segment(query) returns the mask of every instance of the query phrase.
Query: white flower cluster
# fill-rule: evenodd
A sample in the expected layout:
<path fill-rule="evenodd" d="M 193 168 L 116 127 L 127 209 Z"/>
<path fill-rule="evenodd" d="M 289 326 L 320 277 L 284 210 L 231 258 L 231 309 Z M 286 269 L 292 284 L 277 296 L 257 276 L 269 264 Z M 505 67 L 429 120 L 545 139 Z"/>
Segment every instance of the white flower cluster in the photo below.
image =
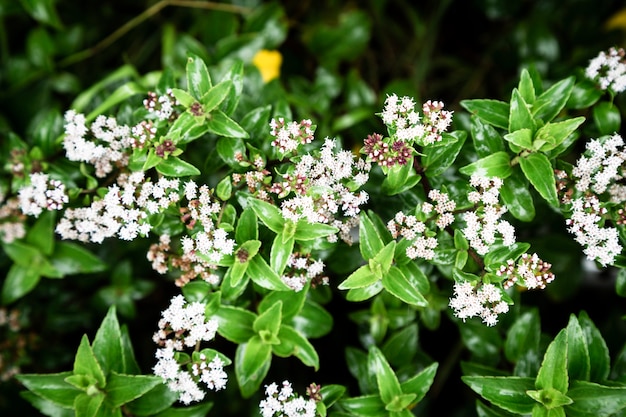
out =
<path fill-rule="evenodd" d="M 118 125 L 116 119 L 99 115 L 88 129 L 84 115 L 69 109 L 65 114 L 65 133 L 63 144 L 68 159 L 72 161 L 86 162 L 94 166 L 96 176 L 102 178 L 111 172 L 115 166 L 121 167 L 127 166 L 131 149 L 135 141 L 131 134 L 131 128 L 124 125 Z M 93 139 L 87 138 L 90 132 Z"/>
<path fill-rule="evenodd" d="M 175 113 L 175 106 L 181 104 L 176 99 L 171 89 L 167 89 L 166 94 L 160 96 L 153 92 L 148 92 L 148 98 L 144 99 L 143 103 L 145 108 L 151 113 L 152 113 L 160 120 L 169 120 Z"/>
<path fill-rule="evenodd" d="M 509 308 L 508 304 L 502 300 L 502 290 L 492 284 L 483 284 L 477 288 L 469 282 L 454 283 L 454 295 L 449 302 L 449 306 L 453 309 L 455 316 L 463 320 L 474 317 L 480 317 L 485 324 L 489 326 L 494 326 L 498 320 L 498 315 L 508 312 Z"/>
<path fill-rule="evenodd" d="M 64 204 L 68 202 L 68 197 L 65 191 L 65 186 L 61 181 L 49 178 L 48 174 L 40 173 L 34 173 L 30 175 L 30 184 L 21 188 L 18 193 L 18 198 L 21 211 L 25 214 L 37 217 L 45 210 L 58 210 L 62 209 Z"/>
<path fill-rule="evenodd" d="M 315 417 L 316 413 L 316 402 L 312 399 L 305 400 L 303 397 L 294 393 L 290 382 L 284 381 L 280 390 L 276 382 L 266 386 L 265 394 L 266 398 L 261 401 L 259 405 L 262 417 Z"/>
<path fill-rule="evenodd" d="M 622 137 L 618 133 L 614 135 L 592 140 L 587 143 L 585 152 L 578 160 L 572 171 L 572 175 L 575 181 L 575 189 L 581 195 L 566 201 L 571 204 L 572 214 L 566 222 L 569 231 L 575 235 L 575 240 L 585 248 L 584 252 L 590 260 L 596 260 L 604 266 L 613 263 L 615 256 L 621 253 L 622 247 L 619 241 L 619 234 L 616 228 L 603 225 L 608 212 L 600 199 L 601 195 L 607 193 L 610 203 L 622 205 L 626 202 L 626 187 L 622 184 L 626 178 L 624 171 L 624 163 L 626 159 L 626 154 Z"/>
<path fill-rule="evenodd" d="M 503 288 L 507 289 L 516 284 L 520 284 L 529 289 L 545 289 L 546 285 L 550 283 L 555 279 L 555 275 L 550 270 L 552 265 L 540 259 L 536 253 L 532 255 L 524 253 L 517 263 L 512 259 L 509 259 L 506 264 L 501 266 L 496 275 L 506 278 L 503 284 Z"/>
<path fill-rule="evenodd" d="M 626 90 L 626 54 L 623 48 L 616 48 L 612 47 L 607 52 L 601 51 L 598 55 L 590 61 L 585 71 L 586 77 L 598 83 L 601 89 L 606 90 L 608 89 L 615 93 L 618 93 Z"/>
<path fill-rule="evenodd" d="M 472 175 L 470 179 L 470 184 L 479 190 L 468 193 L 468 200 L 477 206 L 474 211 L 467 212 L 462 215 L 467 225 L 462 230 L 465 237 L 469 242 L 470 246 L 480 255 L 485 255 L 496 242 L 499 234 L 502 242 L 505 246 L 510 246 L 514 244 L 516 240 L 514 227 L 507 221 L 500 218 L 507 210 L 505 206 L 499 204 L 499 190 L 504 182 L 499 178 L 487 178 L 476 175 Z"/>
<path fill-rule="evenodd" d="M 615 256 L 620 254 L 622 250 L 622 246 L 619 242 L 619 233 L 616 228 L 603 226 L 604 220 L 602 216 L 608 212 L 601 204 L 597 197 L 593 196 L 583 196 L 572 201 L 572 213 L 570 218 L 565 221 L 569 232 L 575 234 L 575 239 L 580 245 L 584 247 L 583 251 L 588 259 L 597 261 L 604 266 L 614 263 Z"/>
<path fill-rule="evenodd" d="M 20 204 L 17 197 L 11 197 L 4 201 L 5 195 L 0 191 L 0 212 L 0 240 L 4 243 L 10 243 L 25 236 L 26 232 L 24 222 L 26 217 L 20 208 Z"/>
<path fill-rule="evenodd" d="M 436 204 L 425 202 L 418 208 L 421 214 L 431 218 L 425 221 L 420 221 L 415 215 L 406 215 L 402 212 L 398 212 L 393 219 L 387 223 L 387 227 L 394 239 L 400 237 L 404 238 L 411 241 L 411 245 L 406 249 L 406 256 L 412 259 L 420 258 L 428 260 L 433 259 L 435 254 L 434 250 L 438 244 L 435 234 L 435 232 L 428 229 L 426 222 L 434 220 L 435 226 L 442 230 L 454 222 L 454 217 L 453 212 L 456 208 L 456 204 L 447 194 L 435 189 L 429 191 L 428 197 Z"/>
<path fill-rule="evenodd" d="M 367 182 L 371 165 L 361 158 L 355 161 L 355 157 L 350 151 L 342 150 L 335 153 L 336 141 L 331 139 L 327 138 L 317 157 L 308 154 L 303 156 L 296 165 L 293 174 L 284 175 L 284 181 L 273 185 L 271 191 L 281 196 L 286 196 L 293 190 L 297 195 L 282 202 L 281 207 L 284 219 L 296 222 L 301 219 L 305 219 L 310 223 L 324 223 L 340 228 L 339 236 L 345 241 L 350 242 L 350 228 L 357 222 L 360 211 L 360 206 L 366 203 L 369 197 L 367 193 L 362 190 L 357 193 L 352 189 L 360 187 Z M 333 234 L 330 239 L 337 239 Z"/>
<path fill-rule="evenodd" d="M 452 112 L 443 110 L 444 106 L 442 102 L 428 100 L 422 107 L 423 114 L 422 118 L 415 110 L 415 103 L 413 98 L 406 96 L 399 99 L 397 95 L 393 94 L 387 97 L 381 116 L 382 120 L 389 129 L 391 134 L 400 140 L 410 142 L 416 141 L 419 145 L 429 145 L 442 140 L 441 133 L 445 131 L 449 126 L 452 120 Z"/>
<path fill-rule="evenodd" d="M 148 215 L 158 213 L 181 199 L 178 193 L 179 180 L 162 177 L 156 182 L 146 179 L 143 172 L 135 172 L 128 175 L 119 175 L 117 183 L 109 187 L 107 193 L 102 199 L 93 201 L 89 207 L 67 209 L 56 227 L 56 232 L 64 239 L 78 240 L 84 242 L 100 243 L 106 238 L 116 236 L 124 240 L 132 240 L 141 235 L 147 235 L 152 227 L 148 221 Z"/>
<path fill-rule="evenodd" d="M 276 138 L 270 143 L 277 148 L 281 154 L 293 152 L 297 149 L 299 145 L 311 143 L 313 139 L 314 128 L 312 124 L 311 120 L 305 119 L 299 122 L 292 121 L 287 123 L 283 118 L 275 119 L 270 120 L 271 135 Z"/>
<path fill-rule="evenodd" d="M 179 401 L 188 404 L 195 401 L 201 401 L 206 394 L 198 384 L 199 381 L 204 382 L 208 388 L 216 391 L 225 388 L 227 380 L 227 375 L 223 369 L 224 362 L 216 354 L 210 362 L 205 354 L 200 353 L 199 360 L 188 363 L 187 370 L 183 369 L 181 364 L 177 361 L 176 352 L 181 352 L 187 347 L 194 347 L 202 341 L 209 341 L 214 338 L 219 324 L 216 319 L 205 320 L 205 304 L 197 302 L 187 304 L 182 294 L 172 298 L 168 308 L 162 312 L 162 317 L 159 323 L 159 330 L 154 334 L 153 339 L 160 347 L 156 352 L 157 364 L 153 367 L 154 374 L 164 379 L 170 390 L 179 394 Z"/>
<path fill-rule="evenodd" d="M 212 200 L 210 191 L 208 186 L 204 185 L 198 187 L 194 181 L 188 181 L 185 185 L 185 195 L 189 203 L 188 208 L 182 209 L 185 213 L 183 219 L 190 229 L 194 229 L 195 225 L 200 225 L 200 230 L 196 232 L 193 237 L 188 236 L 184 236 L 181 240 L 183 251 L 192 261 L 197 261 L 197 252 L 206 256 L 210 262 L 217 263 L 221 260 L 222 256 L 232 254 L 235 246 L 235 241 L 229 238 L 226 230 L 217 227 L 213 219 L 213 215 L 217 215 L 221 211 L 221 207 L 219 203 Z"/>
<path fill-rule="evenodd" d="M 286 267 L 287 267 L 286 273 L 281 276 L 283 282 L 296 292 L 301 291 L 309 280 L 312 282 L 312 285 L 317 285 L 321 283 L 323 285 L 328 285 L 328 277 L 322 275 L 325 265 L 321 260 L 312 261 L 309 256 L 301 256 L 296 253 L 292 253 L 289 257 Z"/>

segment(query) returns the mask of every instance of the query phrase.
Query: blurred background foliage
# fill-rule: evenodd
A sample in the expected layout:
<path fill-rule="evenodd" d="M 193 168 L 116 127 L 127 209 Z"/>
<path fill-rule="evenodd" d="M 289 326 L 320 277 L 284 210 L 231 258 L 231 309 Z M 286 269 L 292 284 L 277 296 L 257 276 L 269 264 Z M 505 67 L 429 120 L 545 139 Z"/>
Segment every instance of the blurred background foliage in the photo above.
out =
<path fill-rule="evenodd" d="M 413 96 L 419 102 L 429 99 L 441 100 L 458 113 L 458 123 L 464 122 L 459 100 L 470 98 L 507 99 L 523 67 L 533 68 L 549 83 L 581 70 L 600 50 L 626 45 L 626 10 L 621 0 L 443 0 L 435 1 L 379 0 L 348 1 L 338 0 L 269 1 L 245 0 L 218 3 L 190 0 L 109 0 L 94 2 L 63 0 L 0 0 L 0 142 L 3 152 L 11 152 L 10 131 L 26 141 L 44 136 L 53 141 L 62 131 L 62 113 L 75 103 L 89 111 L 105 100 L 114 88 L 132 80 L 148 90 L 163 69 L 182 75 L 189 51 L 201 57 L 216 71 L 228 67 L 233 60 L 241 59 L 251 77 L 240 106 L 245 108 L 245 101 L 270 104 L 287 100 L 296 119 L 309 118 L 318 124 L 317 137 L 334 136 L 355 149 L 369 133 L 384 131 L 373 114 L 379 111 L 387 93 Z M 32 294 L 15 304 L 2 307 L 0 325 L 1 374 L 7 379 L 14 364 L 29 372 L 54 372 L 68 367 L 80 334 L 93 331 L 109 305 L 116 302 L 121 318 L 129 325 L 142 368 L 147 372 L 153 364 L 154 347 L 151 340 L 161 309 L 178 289 L 151 270 L 145 258 L 145 242 L 120 251 L 113 240 L 94 250 L 110 267 L 103 273 L 42 282 Z M 564 256 L 580 250 L 562 238 L 563 220 L 554 214 L 554 235 L 545 234 L 535 243 L 543 258 L 551 260 L 567 279 L 551 288 L 549 299 L 543 294 L 526 300 L 539 306 L 543 317 L 567 316 L 571 310 L 601 310 L 600 319 L 594 318 L 615 353 L 621 346 L 612 347 L 610 329 L 621 325 L 623 298 L 615 297 L 613 278 L 594 278 L 591 292 L 579 265 Z M 318 344 L 322 367 L 317 375 L 285 361 L 278 378 L 292 377 L 303 382 L 356 384 L 346 370 L 343 346 L 359 346 L 359 340 L 404 313 L 347 304 L 339 294 L 327 308 L 334 314 L 335 330 Z M 428 355 L 443 364 L 425 406 L 444 415 L 469 415 L 474 412 L 449 402 L 451 390 L 473 408 L 468 389 L 460 385 L 458 357 L 490 363 L 483 349 L 470 345 L 475 331 L 486 341 L 495 330 L 467 329 L 463 335 L 448 319 L 435 334 L 432 330 L 440 325 L 435 311 L 433 318 L 419 333 L 420 355 Z M 260 49 L 278 50 L 282 56 L 279 78 L 264 84 L 252 60 Z M 17 384 L 10 380 L 0 383 L 0 410 L 9 410 L 15 416 Z M 236 401 L 237 392 L 229 389 L 223 396 L 232 396 L 233 401 L 223 401 L 223 414 L 242 415 L 244 405 Z M 330 267 L 337 275 L 348 269 L 344 259 L 329 260 Z M 0 268 L 5 271 L 10 261 L 0 254 Z M 544 253 L 559 250 L 557 260 Z M 24 403 L 25 414 L 35 412 Z M 217 348 L 228 354 L 229 347 Z"/>

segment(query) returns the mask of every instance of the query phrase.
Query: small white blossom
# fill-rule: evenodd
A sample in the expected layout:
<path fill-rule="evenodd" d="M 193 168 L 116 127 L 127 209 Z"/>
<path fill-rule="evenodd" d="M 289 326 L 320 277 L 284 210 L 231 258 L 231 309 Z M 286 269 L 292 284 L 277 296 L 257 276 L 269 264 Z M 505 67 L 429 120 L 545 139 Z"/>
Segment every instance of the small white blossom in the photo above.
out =
<path fill-rule="evenodd" d="M 507 303 L 502 300 L 502 290 L 492 284 L 482 284 L 477 288 L 469 282 L 456 282 L 454 285 L 454 294 L 449 302 L 449 306 L 453 309 L 455 316 L 465 321 L 467 318 L 478 317 L 488 326 L 493 326 L 498 322 L 497 315 L 507 313 L 509 308 Z"/>
<path fill-rule="evenodd" d="M 61 181 L 49 178 L 48 174 L 40 173 L 34 173 L 30 175 L 30 184 L 20 189 L 18 193 L 18 197 L 21 211 L 25 214 L 37 217 L 45 210 L 60 210 L 68 201 L 68 197 L 65 191 L 65 186 Z"/>
<path fill-rule="evenodd" d="M 615 93 L 618 93 L 626 90 L 626 65 L 625 52 L 623 48 L 616 48 L 612 47 L 606 52 L 602 51 L 596 57 L 591 60 L 585 71 L 586 77 L 596 82 L 604 90 L 610 90 Z"/>

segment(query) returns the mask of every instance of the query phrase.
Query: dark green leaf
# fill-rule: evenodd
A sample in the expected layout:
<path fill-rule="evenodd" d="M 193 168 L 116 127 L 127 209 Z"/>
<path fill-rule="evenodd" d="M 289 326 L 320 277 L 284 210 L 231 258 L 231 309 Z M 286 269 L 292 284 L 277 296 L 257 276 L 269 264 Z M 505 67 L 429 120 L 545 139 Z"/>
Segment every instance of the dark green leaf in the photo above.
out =
<path fill-rule="evenodd" d="M 43 255 L 50 256 L 54 249 L 54 228 L 56 224 L 54 211 L 44 211 L 39 217 L 35 224 L 31 227 L 26 236 L 26 242 L 40 250 Z"/>
<path fill-rule="evenodd" d="M 122 337 L 120 327 L 116 315 L 115 306 L 110 307 L 97 332 L 92 345 L 93 352 L 106 377 L 112 371 L 120 373 L 124 372 L 126 367 L 124 361 L 124 357 L 122 353 Z"/>
<path fill-rule="evenodd" d="M 443 141 L 446 142 L 446 146 L 441 146 L 429 148 L 426 152 L 426 156 L 422 161 L 426 171 L 426 173 L 431 179 L 441 174 L 454 163 L 460 151 L 464 144 L 467 137 L 467 133 L 463 131 L 455 131 L 449 134 L 447 133 L 442 133 Z"/>
<path fill-rule="evenodd" d="M 506 377 L 476 376 L 463 376 L 462 379 L 471 389 L 496 406 L 516 414 L 530 414 L 536 402 L 526 394 L 526 391 L 535 389 L 534 378 Z"/>
<path fill-rule="evenodd" d="M 559 202 L 556 187 L 556 183 L 552 166 L 547 157 L 541 153 L 531 153 L 519 159 L 520 166 L 523 172 L 526 177 L 539 193 L 548 203 L 554 207 L 559 207 Z"/>
<path fill-rule="evenodd" d="M 417 351 L 418 345 L 418 327 L 416 323 L 413 323 L 396 332 L 392 336 L 387 339 L 381 348 L 382 352 L 389 362 L 389 363 L 397 368 L 410 363 Z"/>
<path fill-rule="evenodd" d="M 238 382 L 241 394 L 244 398 L 248 398 L 254 394 L 259 388 L 270 367 L 272 355 L 272 347 L 262 342 L 259 336 L 253 336 L 248 342 L 240 344 L 237 348 L 235 358 L 235 371 L 237 382 Z"/>
<path fill-rule="evenodd" d="M 98 115 L 106 114 L 109 109 L 129 99 L 133 96 L 139 94 L 145 94 L 145 90 L 135 82 L 129 82 L 118 87 L 113 93 L 107 95 L 106 99 L 102 102 L 92 111 L 85 117 L 86 121 L 93 121 Z"/>
<path fill-rule="evenodd" d="M 2 304 L 4 305 L 9 304 L 22 297 L 34 289 L 40 280 L 41 276 L 39 272 L 35 268 L 17 264 L 13 264 L 9 269 L 4 281 L 2 289 Z"/>
<path fill-rule="evenodd" d="M 567 107 L 575 109 L 581 109 L 590 107 L 596 103 L 603 95 L 603 91 L 597 87 L 593 81 L 586 79 L 584 79 L 577 83 L 576 83 L 571 93 L 567 102 Z"/>
<path fill-rule="evenodd" d="M 292 327 L 287 325 L 282 325 L 279 330 L 278 337 L 280 340 L 280 344 L 272 346 L 275 353 L 283 357 L 294 355 L 306 365 L 312 367 L 317 371 L 319 368 L 319 357 L 314 347 L 305 337 Z"/>
<path fill-rule="evenodd" d="M 565 407 L 566 411 L 568 417 L 587 417 L 608 416 L 626 408 L 626 387 L 611 387 L 600 385 L 595 383 L 579 381 L 573 381 L 572 385 L 567 394 L 573 401 L 573 403 Z"/>
<path fill-rule="evenodd" d="M 619 132 L 621 123 L 621 117 L 620 110 L 613 104 L 609 102 L 600 102 L 593 107 L 593 116 L 594 122 L 601 136 L 602 135 L 610 135 Z"/>
<path fill-rule="evenodd" d="M 75 410 L 68 408 L 64 408 L 49 400 L 34 394 L 29 391 L 20 391 L 20 396 L 30 403 L 34 407 L 42 414 L 51 417 L 75 417 Z"/>
<path fill-rule="evenodd" d="M 240 344 L 244 343 L 254 336 L 253 324 L 257 316 L 253 313 L 245 309 L 233 306 L 227 306 L 225 305 L 220 307 L 214 316 L 218 322 L 218 333 L 231 342 Z"/>
<path fill-rule="evenodd" d="M 125 375 L 112 372 L 107 379 L 106 392 L 107 401 L 115 408 L 119 407 L 131 401 L 140 397 L 158 385 L 162 384 L 163 379 L 155 376 L 141 375 Z"/>
<path fill-rule="evenodd" d="M 217 109 L 210 113 L 210 116 L 206 122 L 206 126 L 209 131 L 219 136 L 233 138 L 238 138 L 245 139 L 249 137 L 248 133 L 238 124 L 224 113 L 220 110 Z"/>
<path fill-rule="evenodd" d="M 610 360 L 609 351 L 605 341 L 601 334 L 586 312 L 581 312 L 578 317 L 578 321 L 584 333 L 587 342 L 590 359 L 590 381 L 595 382 L 604 382 L 608 377 L 610 369 Z"/>
<path fill-rule="evenodd" d="M 282 303 L 282 320 L 284 321 L 292 318 L 302 310 L 308 290 L 308 286 L 302 290 L 297 292 L 277 291 L 269 292 L 258 305 L 258 312 L 261 314 L 268 310 L 278 303 Z"/>
<path fill-rule="evenodd" d="M 520 170 L 514 170 L 511 176 L 507 177 L 504 181 L 504 185 L 500 190 L 501 197 L 509 212 L 516 218 L 525 222 L 529 222 L 533 220 L 535 216 L 535 209 L 533 199 L 529 189 L 529 183 Z"/>
<path fill-rule="evenodd" d="M 401 383 L 402 392 L 417 394 L 413 402 L 417 403 L 423 399 L 433 383 L 438 367 L 438 363 L 435 362 L 430 365 L 411 378 Z"/>
<path fill-rule="evenodd" d="M 168 158 L 164 159 L 156 166 L 156 170 L 160 173 L 166 176 L 173 177 L 179 177 L 200 175 L 200 170 L 193 165 L 177 157 L 169 156 Z"/>
<path fill-rule="evenodd" d="M 508 330 L 504 347 L 504 351 L 507 359 L 512 362 L 517 362 L 523 355 L 527 351 L 534 351 L 539 347 L 540 329 L 540 320 L 537 310 L 534 309 L 521 315 Z"/>
<path fill-rule="evenodd" d="M 125 408 L 134 415 L 142 417 L 145 416 L 150 416 L 160 412 L 171 406 L 178 398 L 179 394 L 170 390 L 166 384 L 160 383 L 140 397 L 125 405 Z"/>
<path fill-rule="evenodd" d="M 484 122 L 503 129 L 507 129 L 509 125 L 509 118 L 510 108 L 509 103 L 495 100 L 485 99 L 476 99 L 472 100 L 463 100 L 460 104 L 469 112 L 475 115 Z"/>
<path fill-rule="evenodd" d="M 192 406 L 188 406 L 177 408 L 169 408 L 154 416 L 156 417 L 206 417 L 213 405 L 213 402 L 207 402 Z"/>
<path fill-rule="evenodd" d="M 370 371 L 373 372 L 376 377 L 378 388 L 382 401 L 386 404 L 388 404 L 396 397 L 403 394 L 400 384 L 393 370 L 387 361 L 383 353 L 376 347 L 373 346 L 369 349 L 368 362 L 370 365 Z"/>
<path fill-rule="evenodd" d="M 471 122 L 471 134 L 474 148 L 479 158 L 483 158 L 492 154 L 505 151 L 505 147 L 502 137 L 491 124 L 484 121 L 476 115 L 472 115 L 470 120 Z M 508 114 L 508 107 L 507 109 L 507 116 Z M 508 122 L 508 115 L 507 117 L 507 124 Z"/>
<path fill-rule="evenodd" d="M 532 109 L 533 111 L 533 115 L 537 120 L 541 120 L 545 123 L 549 122 L 559 114 L 567 102 L 574 87 L 575 79 L 573 76 L 558 82 L 553 85 L 538 97 L 536 99 Z"/>
<path fill-rule="evenodd" d="M 108 268 L 108 265 L 95 255 L 84 247 L 75 243 L 69 242 L 57 242 L 54 252 L 50 260 L 52 264 L 61 274 L 66 275 L 82 273 L 92 273 L 104 271 Z"/>
<path fill-rule="evenodd" d="M 51 0 L 20 0 L 20 2 L 29 15 L 38 22 L 48 25 L 57 29 L 62 29 L 63 25 L 57 13 L 55 1 Z"/>
<path fill-rule="evenodd" d="M 16 375 L 16 379 L 20 381 L 24 386 L 37 395 L 50 401 L 57 405 L 66 408 L 72 408 L 77 395 L 83 392 L 64 380 L 73 374 L 70 372 L 64 372 L 53 374 L 20 374 Z"/>
<path fill-rule="evenodd" d="M 399 268 L 395 266 L 392 266 L 387 273 L 384 274 L 382 280 L 383 287 L 390 293 L 399 299 L 408 304 L 418 307 L 424 307 L 428 305 L 428 301 L 424 297 L 418 290 L 418 284 L 412 280 L 413 276 L 405 276 Z"/>
<path fill-rule="evenodd" d="M 538 373 L 535 385 L 538 390 L 551 389 L 555 389 L 562 393 L 566 393 L 568 386 L 568 337 L 567 330 L 563 328 L 549 345 Z"/>
<path fill-rule="evenodd" d="M 322 337 L 329 333 L 333 327 L 333 316 L 329 313 L 321 306 L 308 298 L 306 298 L 303 306 L 300 312 L 289 321 L 287 323 L 302 334 L 308 339 Z M 289 294 L 293 297 L 295 295 L 285 292 L 285 294 Z"/>
<path fill-rule="evenodd" d="M 385 405 L 379 395 L 365 395 L 367 396 L 353 397 L 338 401 L 340 406 L 348 411 L 350 415 L 366 417 L 381 416 L 386 416 L 389 414 L 385 409 Z"/>

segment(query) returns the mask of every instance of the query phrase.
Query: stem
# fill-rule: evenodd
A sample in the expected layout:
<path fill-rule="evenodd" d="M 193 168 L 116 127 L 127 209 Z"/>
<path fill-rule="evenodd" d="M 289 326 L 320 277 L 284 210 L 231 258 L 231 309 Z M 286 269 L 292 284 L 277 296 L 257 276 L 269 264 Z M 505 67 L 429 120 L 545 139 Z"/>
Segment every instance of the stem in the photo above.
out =
<path fill-rule="evenodd" d="M 143 11 L 143 12 L 127 22 L 112 33 L 92 47 L 80 51 L 65 58 L 58 63 L 59 67 L 65 67 L 90 58 L 111 45 L 131 30 L 138 26 L 146 20 L 155 15 L 164 8 L 170 6 L 183 7 L 221 11 L 230 13 L 245 14 L 251 11 L 249 8 L 234 5 L 218 3 L 209 1 L 183 0 L 161 0 Z"/>

